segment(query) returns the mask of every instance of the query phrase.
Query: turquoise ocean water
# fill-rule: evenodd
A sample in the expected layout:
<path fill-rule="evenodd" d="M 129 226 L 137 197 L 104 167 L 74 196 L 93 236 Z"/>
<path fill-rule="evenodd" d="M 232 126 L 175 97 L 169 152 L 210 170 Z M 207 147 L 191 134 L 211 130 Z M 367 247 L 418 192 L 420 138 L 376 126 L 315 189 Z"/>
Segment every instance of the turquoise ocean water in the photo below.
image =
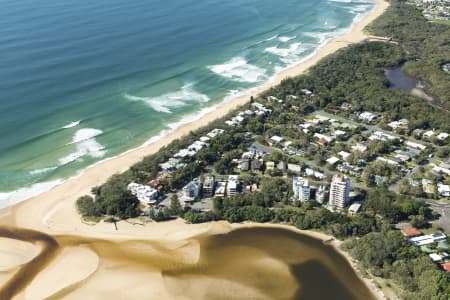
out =
<path fill-rule="evenodd" d="M 132 0 L 21 0 L 2 0 L 0 4 L 0 207 L 7 206 L 46 190 L 99 161 L 119 154 L 157 138 L 187 121 L 197 118 L 220 102 L 266 82 L 276 73 L 299 62 L 312 54 L 328 40 L 349 30 L 353 23 L 371 10 L 374 4 L 368 0 L 230 0 L 226 1 L 210 0 Z"/>

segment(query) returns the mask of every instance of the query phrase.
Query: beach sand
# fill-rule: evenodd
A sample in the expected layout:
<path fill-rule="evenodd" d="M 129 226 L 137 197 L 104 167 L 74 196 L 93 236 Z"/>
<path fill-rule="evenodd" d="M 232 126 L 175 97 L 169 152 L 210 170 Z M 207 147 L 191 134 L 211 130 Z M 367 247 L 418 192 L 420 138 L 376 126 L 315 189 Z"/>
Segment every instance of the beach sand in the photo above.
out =
<path fill-rule="evenodd" d="M 0 225 L 4 225 L 40 231 L 52 236 L 63 235 L 79 236 L 109 240 L 152 240 L 182 243 L 174 246 L 183 249 L 183 254 L 186 259 L 195 260 L 199 258 L 198 247 L 191 245 L 184 245 L 182 241 L 201 234 L 212 234 L 223 233 L 244 226 L 262 226 L 257 224 L 231 225 L 225 222 L 219 222 L 191 225 L 187 225 L 181 220 L 157 223 L 144 223 L 140 221 L 122 221 L 117 223 L 117 230 L 113 224 L 102 222 L 96 225 L 85 224 L 76 212 L 75 202 L 78 197 L 89 194 L 92 187 L 102 184 L 113 174 L 123 172 L 146 156 L 155 152 L 172 141 L 188 134 L 248 102 L 250 94 L 218 106 L 216 110 L 191 123 L 185 125 L 157 141 L 101 163 L 89 168 L 81 176 L 69 180 L 38 196 L 32 198 L 0 212 Z M 130 271 L 130 267 L 111 261 L 98 262 L 95 255 L 81 248 L 71 248 L 57 256 L 50 264 L 47 270 L 38 275 L 31 284 L 22 293 L 19 298 L 32 299 L 31 294 L 43 296 L 60 291 L 90 276 L 89 282 L 81 289 L 69 294 L 74 298 L 81 298 L 86 295 L 115 298 L 113 292 L 122 289 L 130 294 L 130 298 L 153 298 L 164 299 L 169 298 L 167 292 L 157 283 L 162 281 L 159 273 L 154 273 Z M 381 0 L 375 0 L 377 6 L 364 18 L 355 24 L 350 32 L 332 40 L 307 60 L 281 73 L 272 81 L 254 91 L 254 96 L 269 88 L 279 84 L 283 79 L 301 74 L 326 56 L 350 44 L 363 41 L 366 37 L 363 31 L 364 27 L 382 14 L 389 4 Z M 20 264 L 36 255 L 36 247 L 20 246 L 21 250 L 14 259 L 14 265 Z M 138 288 L 144 283 L 152 285 L 153 295 L 145 294 L 146 289 Z M 318 233 L 302 232 L 323 240 L 331 237 Z M 379 299 L 383 299 L 380 293 L 370 282 L 366 281 L 369 287 Z M 57 282 L 50 291 L 41 290 L 44 283 Z M 18 245 L 13 239 L 5 249 L 12 249 Z M 205 280 L 194 284 L 208 284 L 220 286 L 220 282 L 209 283 Z M 88 264 L 83 272 L 79 272 L 79 263 Z M 247 291 L 249 295 L 259 298 L 256 291 Z M 59 280 L 63 274 L 73 274 L 65 280 Z M 281 266 L 274 265 L 274 269 L 283 270 Z M 336 247 L 351 263 L 350 258 Z M 114 268 L 114 272 L 107 272 L 109 268 Z"/>

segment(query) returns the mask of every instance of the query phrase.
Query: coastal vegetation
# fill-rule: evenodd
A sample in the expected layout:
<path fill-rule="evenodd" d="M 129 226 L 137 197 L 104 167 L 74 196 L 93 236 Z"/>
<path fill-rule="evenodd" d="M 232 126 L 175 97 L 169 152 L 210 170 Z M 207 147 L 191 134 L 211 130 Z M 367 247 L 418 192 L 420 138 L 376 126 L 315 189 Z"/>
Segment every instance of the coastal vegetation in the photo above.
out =
<path fill-rule="evenodd" d="M 371 33 L 394 38 L 398 43 L 369 41 L 347 47 L 325 58 L 303 75 L 286 79 L 280 84 L 252 100 L 270 105 L 272 114 L 244 120 L 239 126 L 225 127 L 224 121 L 235 115 L 235 111 L 203 128 L 175 141 L 133 166 L 126 173 L 113 175 L 104 185 L 94 188 L 91 196 L 80 197 L 77 202 L 79 213 L 85 217 L 114 216 L 125 219 L 141 215 L 142 211 L 138 200 L 126 188 L 130 182 L 145 184 L 159 176 L 161 164 L 214 128 L 225 128 L 226 132 L 211 141 L 209 147 L 184 160 L 183 165 L 168 176 L 157 179 L 165 192 L 173 195 L 190 181 L 204 174 L 234 175 L 237 171 L 233 161 L 253 145 L 268 145 L 267 137 L 278 135 L 294 140 L 293 146 L 303 152 L 302 159 L 276 150 L 264 159 L 275 163 L 284 162 L 297 164 L 303 168 L 309 161 L 321 167 L 326 164 L 327 152 L 324 147 L 313 143 L 313 134 L 321 131 L 314 128 L 309 135 L 302 134 L 298 126 L 308 114 L 319 110 L 333 115 L 340 113 L 351 119 L 357 112 L 368 111 L 380 114 L 380 127 L 385 127 L 389 121 L 405 118 L 409 120 L 408 128 L 402 131 L 403 137 L 414 137 L 414 129 L 450 131 L 449 113 L 431 105 L 424 100 L 401 91 L 389 88 L 389 83 L 383 75 L 385 70 L 403 65 L 407 72 L 425 82 L 428 90 L 446 107 L 450 106 L 448 76 L 439 66 L 448 59 L 450 30 L 448 26 L 427 22 L 417 9 L 399 0 L 392 0 L 389 10 L 368 28 Z M 338 238 L 348 239 L 344 246 L 362 265 L 374 275 L 390 279 L 401 288 L 402 297 L 409 299 L 447 299 L 450 294 L 450 275 L 443 272 L 394 228 L 393 224 L 404 221 L 418 228 L 428 228 L 430 222 L 438 217 L 424 201 L 416 198 L 420 193 L 408 195 L 395 193 L 387 188 L 400 179 L 398 168 L 375 160 L 378 156 L 390 153 L 399 143 L 398 139 L 372 142 L 365 153 L 351 154 L 348 161 L 356 164 L 362 160 L 366 166 L 361 176 L 357 176 L 359 198 L 363 203 L 361 212 L 355 216 L 332 212 L 314 202 L 292 203 L 290 173 L 277 169 L 255 171 L 242 174 L 246 184 L 258 184 L 258 190 L 250 193 L 237 194 L 230 197 L 214 197 L 212 210 L 207 211 L 195 210 L 188 207 L 183 209 L 177 197 L 172 196 L 169 207 L 150 210 L 149 216 L 157 222 L 181 216 L 187 223 L 200 223 L 214 220 L 268 222 L 289 224 L 301 229 L 321 230 Z M 358 140 L 364 141 L 368 139 L 363 133 L 366 125 L 345 130 L 347 134 L 338 138 L 343 142 L 356 135 Z M 331 142 L 334 154 L 347 149 L 344 143 Z M 283 100 L 282 104 L 270 104 L 267 100 L 268 96 Z M 444 158 L 448 150 L 444 142 L 439 150 Z M 346 104 L 352 107 L 344 112 L 339 108 Z M 417 160 L 427 159 L 428 152 L 424 152 Z M 314 96 L 305 95 L 304 88 L 312 92 Z M 250 109 L 251 103 L 239 109 Z M 248 138 L 246 133 L 250 133 L 255 138 Z M 328 166 L 329 171 L 335 171 L 333 166 Z"/>
<path fill-rule="evenodd" d="M 401 292 L 400 296 L 404 299 L 424 299 L 443 300 L 447 299 L 450 294 L 450 276 L 438 269 L 428 256 L 420 251 L 417 247 L 413 247 L 398 231 L 391 230 L 389 227 L 383 226 L 381 232 L 372 232 L 358 239 L 352 239 L 343 245 L 343 249 L 349 251 L 352 256 L 358 260 L 365 270 L 367 270 L 374 275 L 392 280 L 397 285 L 401 287 Z"/>
<path fill-rule="evenodd" d="M 448 23 L 440 22 L 431 22 L 424 18 L 421 11 L 413 5 L 407 3 L 407 1 L 395 0 L 390 0 L 390 6 L 386 12 L 368 27 L 369 33 L 380 36 L 387 36 L 400 41 L 405 53 L 404 62 L 404 67 L 405 71 L 424 82 L 427 88 L 432 95 L 439 99 L 441 104 L 448 109 L 450 108 L 450 86 L 448 83 L 450 79 L 450 74 L 442 70 L 442 65 L 450 60 L 450 27 Z"/>

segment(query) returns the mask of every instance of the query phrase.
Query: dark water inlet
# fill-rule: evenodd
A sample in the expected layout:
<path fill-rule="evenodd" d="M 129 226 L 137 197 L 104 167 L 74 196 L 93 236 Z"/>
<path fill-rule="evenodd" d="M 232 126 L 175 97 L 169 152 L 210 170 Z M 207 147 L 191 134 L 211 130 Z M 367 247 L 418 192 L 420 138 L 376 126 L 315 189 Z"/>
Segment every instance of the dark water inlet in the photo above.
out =
<path fill-rule="evenodd" d="M 401 67 L 399 67 L 394 69 L 388 70 L 385 71 L 385 77 L 389 80 L 390 84 L 390 88 L 403 90 L 409 93 L 415 88 L 416 88 L 419 83 L 420 82 L 416 79 L 404 73 Z"/>

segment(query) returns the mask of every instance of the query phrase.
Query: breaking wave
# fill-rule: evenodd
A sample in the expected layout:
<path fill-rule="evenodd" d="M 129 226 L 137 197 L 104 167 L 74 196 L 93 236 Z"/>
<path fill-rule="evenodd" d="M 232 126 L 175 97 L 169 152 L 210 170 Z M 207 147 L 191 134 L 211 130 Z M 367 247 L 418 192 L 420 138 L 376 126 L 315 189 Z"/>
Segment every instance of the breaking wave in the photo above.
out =
<path fill-rule="evenodd" d="M 32 170 L 28 173 L 31 175 L 38 175 L 50 172 L 58 168 L 56 167 L 46 167 L 48 168 L 44 168 L 33 170 Z"/>
<path fill-rule="evenodd" d="M 168 113 L 172 113 L 171 108 L 174 108 L 184 106 L 191 102 L 207 102 L 211 99 L 207 95 L 199 93 L 192 88 L 192 84 L 187 84 L 182 87 L 179 91 L 167 93 L 160 96 L 154 97 L 144 97 L 136 96 L 125 94 L 125 98 L 131 101 L 142 101 L 146 103 L 154 110 L 158 112 Z"/>
<path fill-rule="evenodd" d="M 211 71 L 223 77 L 239 82 L 253 83 L 262 81 L 267 79 L 266 70 L 262 68 L 258 67 L 254 65 L 248 64 L 247 60 L 242 57 L 236 57 L 222 64 L 209 66 L 208 67 Z"/>
<path fill-rule="evenodd" d="M 66 129 L 78 126 L 79 125 L 81 121 L 76 121 L 72 122 L 62 127 L 64 129 Z"/>
<path fill-rule="evenodd" d="M 296 38 L 296 36 L 291 36 L 293 37 L 289 36 L 281 36 L 277 39 L 282 42 L 287 42 L 291 40 Z"/>
<path fill-rule="evenodd" d="M 59 159 L 60 165 L 65 165 L 74 161 L 78 160 L 85 156 L 89 156 L 95 158 L 100 158 L 104 156 L 107 150 L 104 150 L 104 146 L 97 142 L 95 138 L 103 133 L 103 131 L 96 129 L 88 128 L 84 128 L 86 129 L 81 129 L 76 132 L 73 137 L 72 142 L 67 145 L 76 144 L 76 150 L 68 155 Z"/>
<path fill-rule="evenodd" d="M 31 186 L 18 189 L 14 191 L 0 193 L 0 208 L 8 207 L 21 201 L 38 195 L 62 183 L 64 181 L 61 179 L 52 181 L 44 182 L 34 184 Z"/>
<path fill-rule="evenodd" d="M 288 65 L 292 64 L 300 60 L 300 56 L 298 56 L 306 50 L 301 47 L 301 43 L 293 43 L 287 48 L 280 48 L 275 46 L 266 48 L 265 51 L 266 52 L 270 53 L 279 57 L 281 61 Z"/>

